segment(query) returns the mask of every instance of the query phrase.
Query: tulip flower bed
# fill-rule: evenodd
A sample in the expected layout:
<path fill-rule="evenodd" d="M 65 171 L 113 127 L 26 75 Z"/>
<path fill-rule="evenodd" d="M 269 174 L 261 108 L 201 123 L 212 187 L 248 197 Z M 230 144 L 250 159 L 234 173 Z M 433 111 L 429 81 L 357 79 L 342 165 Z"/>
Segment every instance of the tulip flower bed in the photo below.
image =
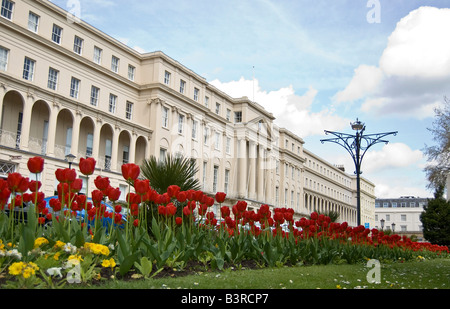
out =
<path fill-rule="evenodd" d="M 148 181 L 139 179 L 140 167 L 131 163 L 122 165 L 122 175 L 129 185 L 126 205 L 118 203 L 120 190 L 110 186 L 108 177 L 97 176 L 94 180 L 95 188 L 89 193 L 91 198 L 78 194 L 82 188 L 82 182 L 75 169 L 56 169 L 58 196 L 46 202 L 38 181 L 29 179 L 17 173 L 9 174 L 7 180 L 0 180 L 0 285 L 7 287 L 59 287 L 66 284 L 99 282 L 110 278 L 123 279 L 134 277 L 149 278 L 160 275 L 167 269 L 188 270 L 193 267 L 221 270 L 230 266 L 237 266 L 249 263 L 258 267 L 272 267 L 301 264 L 358 263 L 371 259 L 402 261 L 420 258 L 450 257 L 448 247 L 416 242 L 397 235 L 385 235 L 382 231 L 366 229 L 362 226 L 352 227 L 345 223 L 332 223 L 329 217 L 312 212 L 309 219 L 305 218 L 295 221 L 293 209 L 279 208 L 271 209 L 265 204 L 256 211 L 248 211 L 246 201 L 239 201 L 231 207 L 225 206 L 220 207 L 220 215 L 215 215 L 210 209 L 216 202 L 222 205 L 227 195 L 219 191 L 214 197 L 197 190 L 181 191 L 178 186 L 172 185 L 162 194 L 155 192 Z M 88 177 L 94 174 L 96 161 L 91 158 L 81 158 L 79 165 L 80 173 Z M 28 160 L 28 167 L 31 173 L 40 174 L 44 167 L 44 160 L 38 156 Z M 112 208 L 106 208 L 104 202 L 106 198 L 112 203 Z M 26 211 L 22 205 L 28 205 Z"/>

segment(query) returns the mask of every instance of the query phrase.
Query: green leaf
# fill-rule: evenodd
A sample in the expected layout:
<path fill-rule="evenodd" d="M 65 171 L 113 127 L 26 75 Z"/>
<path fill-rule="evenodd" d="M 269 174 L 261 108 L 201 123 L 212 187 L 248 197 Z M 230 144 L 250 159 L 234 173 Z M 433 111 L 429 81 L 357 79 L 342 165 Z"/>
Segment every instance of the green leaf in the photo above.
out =
<path fill-rule="evenodd" d="M 126 256 L 122 262 L 121 261 L 120 269 L 119 271 L 121 275 L 123 275 L 127 273 L 138 259 L 140 252 L 138 251 L 131 255 Z"/>

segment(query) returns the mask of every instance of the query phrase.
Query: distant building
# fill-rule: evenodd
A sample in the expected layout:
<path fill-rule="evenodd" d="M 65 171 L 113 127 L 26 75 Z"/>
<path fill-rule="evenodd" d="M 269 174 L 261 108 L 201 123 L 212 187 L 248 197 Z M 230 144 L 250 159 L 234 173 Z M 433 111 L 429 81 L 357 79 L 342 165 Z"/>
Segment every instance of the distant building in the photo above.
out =
<path fill-rule="evenodd" d="M 419 241 L 423 239 L 423 230 L 422 223 L 420 219 L 420 216 L 428 202 L 428 198 L 423 198 L 411 196 L 403 196 L 399 198 L 395 198 L 375 199 L 375 229 L 392 230 L 397 234 L 410 236 L 415 235 Z"/>

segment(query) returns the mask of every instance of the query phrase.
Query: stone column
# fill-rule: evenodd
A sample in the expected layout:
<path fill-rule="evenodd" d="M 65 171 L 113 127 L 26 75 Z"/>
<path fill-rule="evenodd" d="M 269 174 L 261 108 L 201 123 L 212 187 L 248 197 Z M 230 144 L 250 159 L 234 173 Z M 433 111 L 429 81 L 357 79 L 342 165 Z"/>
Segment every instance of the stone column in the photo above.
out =
<path fill-rule="evenodd" d="M 249 145 L 249 164 L 248 181 L 249 185 L 248 194 L 249 198 L 254 199 L 256 199 L 256 175 L 257 163 L 256 146 L 257 148 L 256 142 L 250 140 Z"/>
<path fill-rule="evenodd" d="M 247 150 L 247 142 L 245 138 L 239 138 L 238 143 L 239 143 L 239 147 L 238 164 L 239 168 L 238 175 L 239 173 L 238 188 L 238 193 L 240 198 L 246 197 L 247 195 L 247 158 L 246 154 Z"/>

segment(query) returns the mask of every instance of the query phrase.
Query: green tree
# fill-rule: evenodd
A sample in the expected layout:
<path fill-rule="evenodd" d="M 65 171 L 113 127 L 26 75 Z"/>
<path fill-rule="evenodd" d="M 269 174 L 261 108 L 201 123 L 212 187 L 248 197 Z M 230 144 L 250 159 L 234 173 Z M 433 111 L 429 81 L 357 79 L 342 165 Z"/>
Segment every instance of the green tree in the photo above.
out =
<path fill-rule="evenodd" d="M 199 171 L 194 160 L 181 156 L 175 156 L 167 155 L 165 159 L 159 160 L 154 156 L 144 160 L 141 166 L 142 175 L 149 180 L 152 188 L 160 194 L 167 192 L 167 188 L 171 185 L 175 185 L 179 186 L 181 191 L 194 190 L 199 190 L 201 187 L 200 182 L 196 177 L 196 173 Z"/>
<path fill-rule="evenodd" d="M 450 201 L 446 201 L 443 195 L 444 191 L 444 187 L 440 186 L 436 191 L 433 199 L 428 200 L 428 205 L 424 207 L 424 211 L 421 215 L 421 220 L 423 227 L 424 238 L 428 241 L 434 244 L 450 246 Z"/>

